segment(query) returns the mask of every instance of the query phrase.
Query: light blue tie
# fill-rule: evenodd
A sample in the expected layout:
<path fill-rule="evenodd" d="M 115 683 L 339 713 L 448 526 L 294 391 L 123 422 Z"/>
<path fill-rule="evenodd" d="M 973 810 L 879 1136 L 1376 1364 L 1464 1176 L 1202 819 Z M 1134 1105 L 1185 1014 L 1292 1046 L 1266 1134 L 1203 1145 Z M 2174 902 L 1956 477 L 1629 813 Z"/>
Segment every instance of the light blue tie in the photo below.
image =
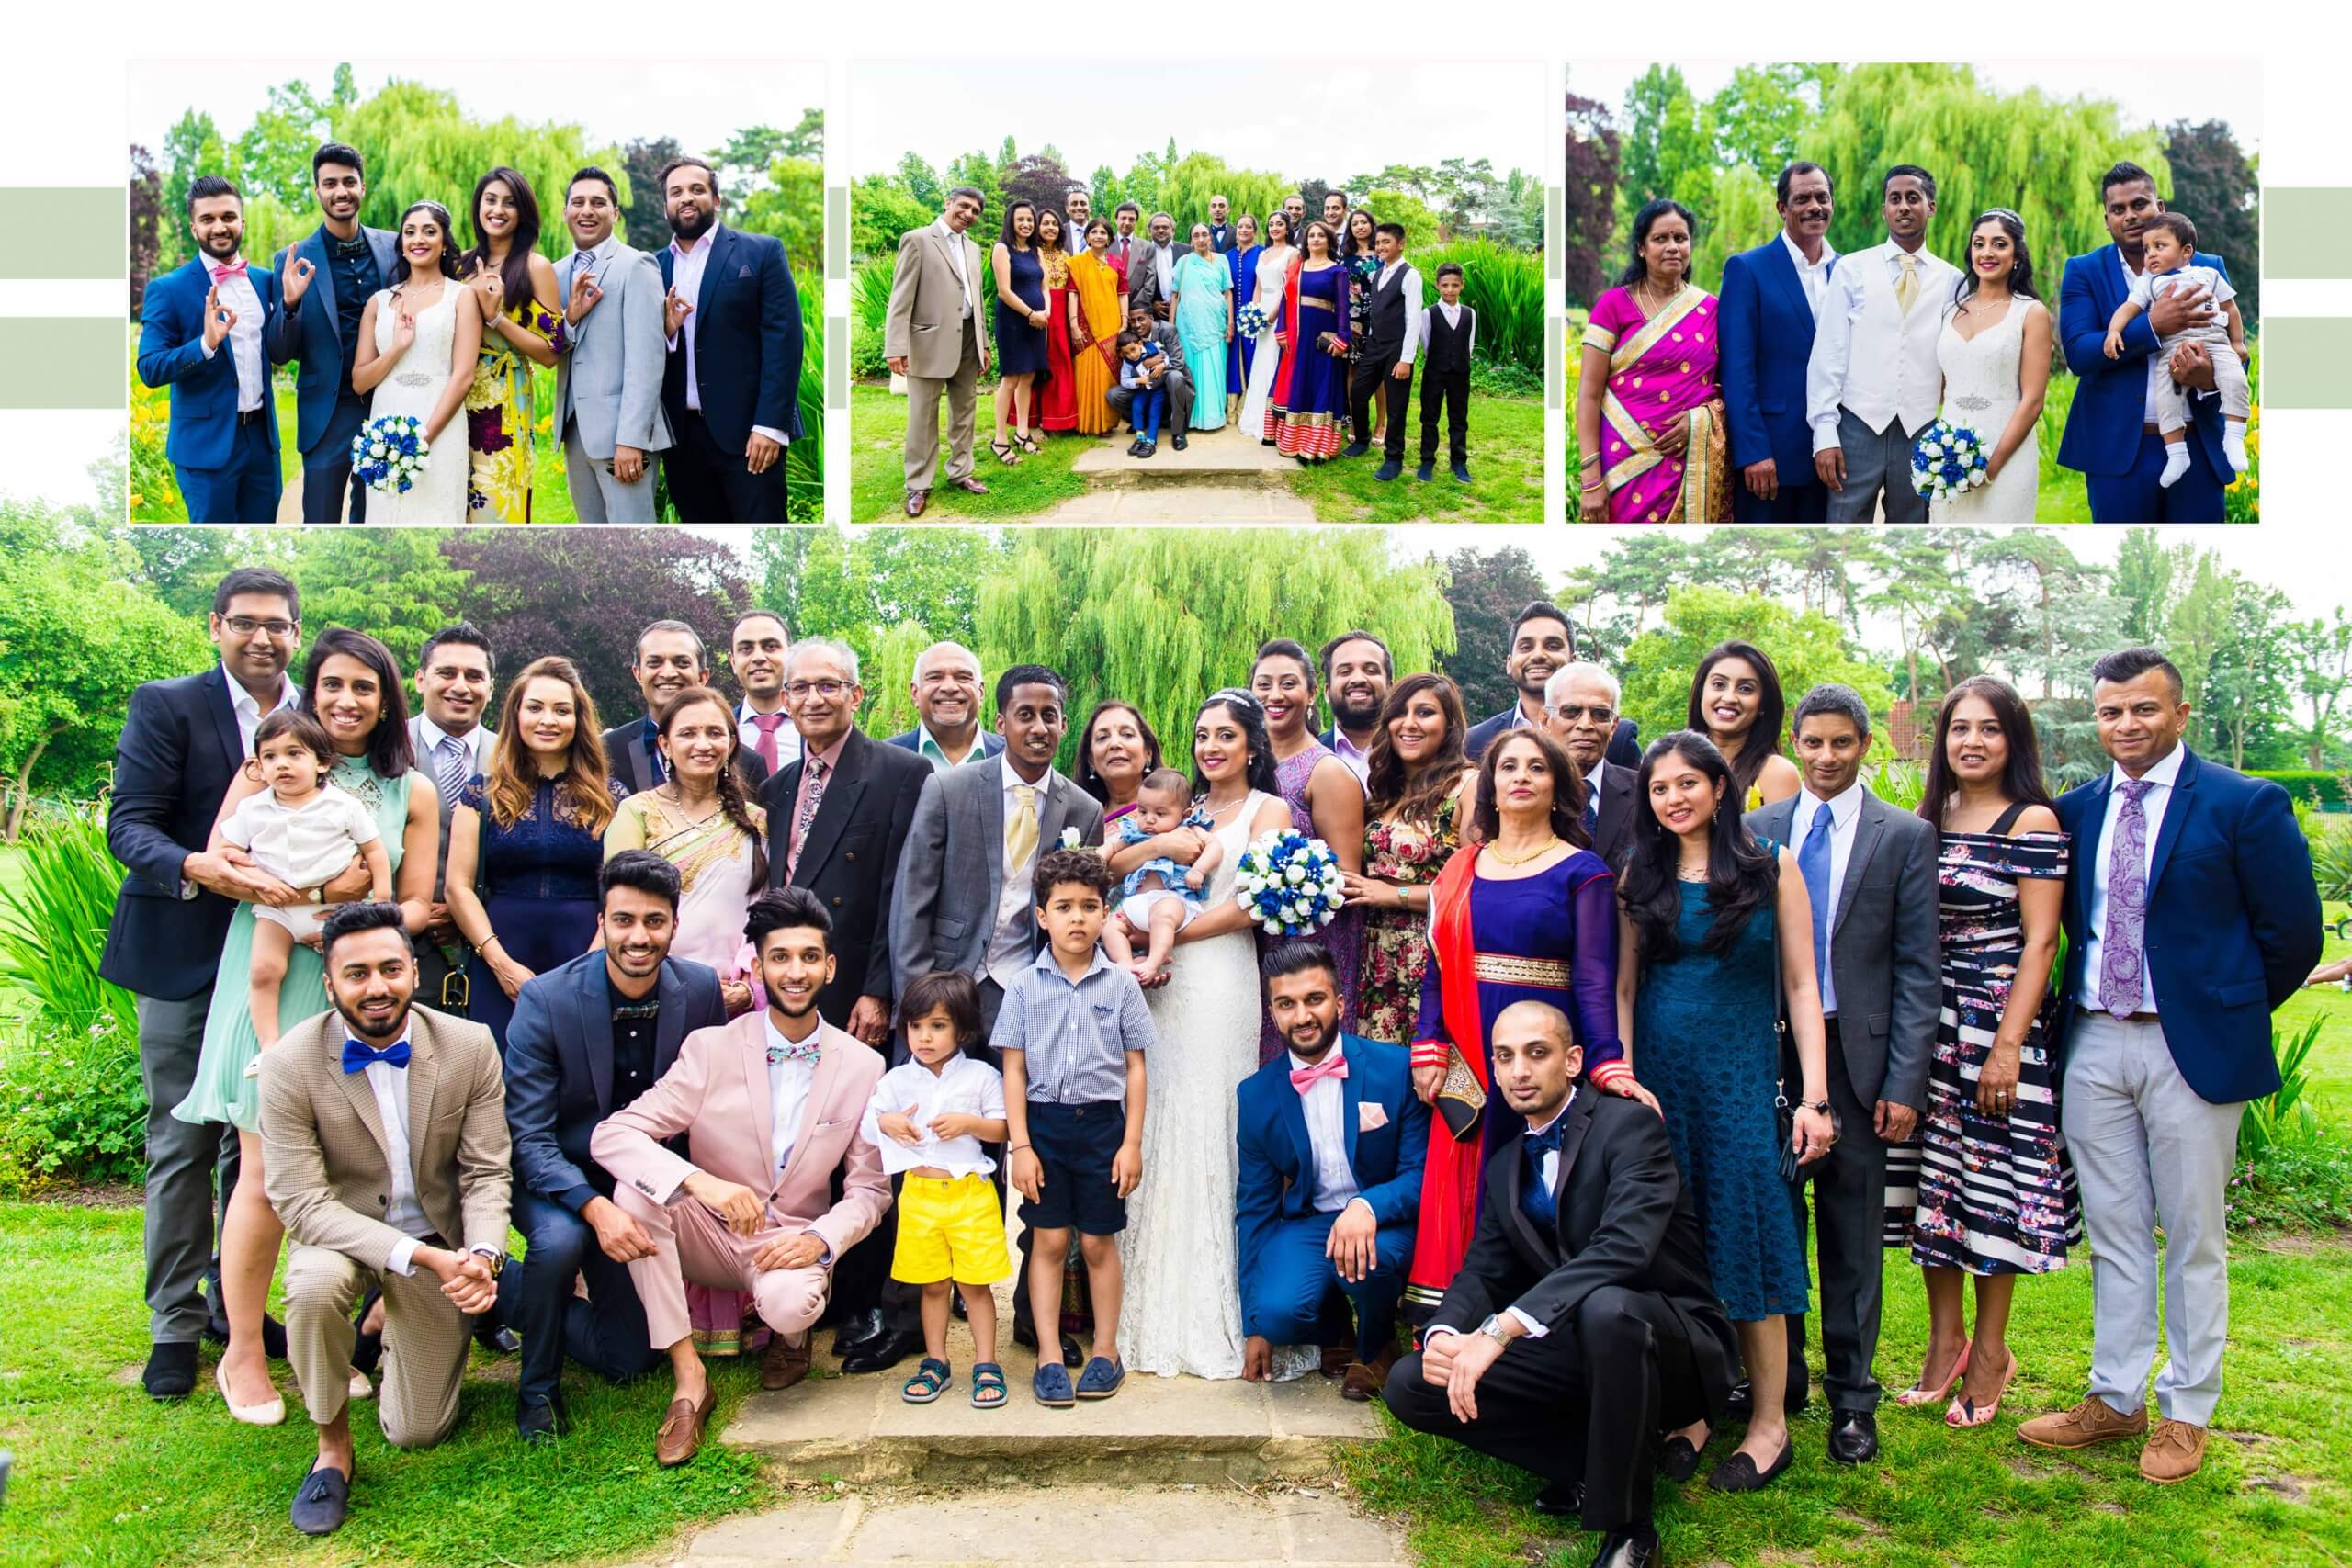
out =
<path fill-rule="evenodd" d="M 1811 903 L 1817 978 L 1825 975 L 1827 967 L 1830 916 L 1830 877 L 1832 860 L 1833 809 L 1826 801 L 1820 804 L 1811 829 L 1798 854 L 1798 863 Z"/>

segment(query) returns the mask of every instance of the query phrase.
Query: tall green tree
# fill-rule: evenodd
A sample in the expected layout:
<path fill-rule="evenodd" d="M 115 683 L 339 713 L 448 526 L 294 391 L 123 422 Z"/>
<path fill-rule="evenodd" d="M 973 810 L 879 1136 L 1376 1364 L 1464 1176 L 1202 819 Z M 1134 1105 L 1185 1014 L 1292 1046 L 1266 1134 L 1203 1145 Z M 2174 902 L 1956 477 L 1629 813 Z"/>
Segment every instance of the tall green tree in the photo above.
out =
<path fill-rule="evenodd" d="M 1464 548 L 1454 552 L 1444 561 L 1444 594 L 1453 620 L 1454 647 L 1439 666 L 1461 690 L 1472 723 L 1512 705 L 1518 696 L 1503 667 L 1509 651 L 1509 624 L 1526 604 L 1548 597 L 1548 585 L 1526 551 L 1513 545 L 1492 550 Z M 1418 667 L 1397 663 L 1400 674 Z"/>
<path fill-rule="evenodd" d="M 2289 674 L 2298 697 L 2308 705 L 2309 718 L 2301 732 L 2305 766 L 2314 769 L 2326 767 L 2329 753 L 2338 739 L 2338 721 L 2352 688 L 2352 620 L 2339 604 L 2328 619 L 2314 618 L 2293 625 L 2288 631 Z"/>
<path fill-rule="evenodd" d="M 1803 144 L 1828 88 L 1839 73 L 1839 66 L 1805 63 L 1780 62 L 1736 66 L 1731 80 L 1707 102 L 1706 116 L 1719 157 L 1730 164 L 1749 168 L 1771 183 L 1782 167 L 1803 154 Z"/>
<path fill-rule="evenodd" d="M 218 175 L 234 179 L 238 174 L 228 148 L 210 116 L 190 108 L 167 130 L 160 152 L 162 186 L 159 222 L 159 245 L 155 271 L 164 273 L 182 265 L 194 254 L 194 243 L 189 225 L 187 192 L 194 179 L 203 175 Z"/>
<path fill-rule="evenodd" d="M 301 593 L 303 624 L 310 637 L 335 625 L 364 632 L 386 643 L 404 675 L 412 672 L 425 640 L 440 628 L 465 617 L 471 601 L 471 574 L 446 558 L 444 545 L 452 536 L 441 530 L 321 528 L 303 532 L 290 573 Z"/>
<path fill-rule="evenodd" d="M 2173 181 L 2166 196 L 2168 208 L 2188 215 L 2198 227 L 2198 249 L 2222 255 L 2228 262 L 2237 304 L 2249 334 L 2256 329 L 2259 317 L 2259 186 L 2254 166 L 2226 122 L 2178 120 L 2166 127 L 2165 156 Z"/>
<path fill-rule="evenodd" d="M 670 234 L 658 172 L 668 161 L 682 154 L 683 149 L 674 138 L 630 141 L 623 152 L 619 168 L 605 167 L 621 180 L 624 237 L 631 247 L 652 254 L 670 243 Z"/>
<path fill-rule="evenodd" d="M 1653 739 L 1686 726 L 1690 675 L 1708 649 L 1722 641 L 1738 637 L 1768 649 L 1778 670 L 1783 692 L 1792 696 L 1821 682 L 1838 682 L 1854 687 L 1874 716 L 1883 719 L 1895 695 L 1887 673 L 1855 649 L 1837 623 L 1817 613 L 1794 611 L 1777 600 L 1758 598 L 1718 587 L 1694 586 L 1676 591 L 1666 604 L 1663 625 L 1636 639 L 1625 653 L 1623 669 L 1624 712 L 1640 725 L 1643 736 Z"/>
<path fill-rule="evenodd" d="M 1678 66 L 1653 64 L 1631 85 L 1625 101 L 1619 202 L 1621 220 L 1627 220 L 1646 201 L 1665 196 L 1680 201 L 1704 220 L 1702 194 L 1711 194 L 1715 152 L 1699 104 Z"/>
<path fill-rule="evenodd" d="M 289 209 L 299 210 L 308 203 L 312 188 L 310 158 L 330 127 L 330 107 L 317 98 L 304 82 L 292 80 L 269 88 L 265 105 L 237 141 L 236 153 L 242 184 L 249 198 L 265 194 L 273 196 Z"/>

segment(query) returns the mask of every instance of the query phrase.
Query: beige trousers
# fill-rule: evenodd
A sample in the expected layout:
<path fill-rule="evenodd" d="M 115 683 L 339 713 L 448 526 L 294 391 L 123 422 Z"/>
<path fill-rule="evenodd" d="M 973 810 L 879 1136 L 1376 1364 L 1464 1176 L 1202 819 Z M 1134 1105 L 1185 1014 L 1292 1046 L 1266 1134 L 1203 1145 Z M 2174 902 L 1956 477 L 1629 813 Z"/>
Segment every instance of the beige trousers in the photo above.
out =
<path fill-rule="evenodd" d="M 967 319 L 963 325 L 960 363 L 955 376 L 943 379 L 908 375 L 909 400 L 908 426 L 904 460 L 905 486 L 909 491 L 926 491 L 933 486 L 939 454 L 938 400 L 944 389 L 949 401 L 949 457 L 945 477 L 951 481 L 971 475 L 974 465 L 975 421 L 979 365 L 976 321 Z"/>
<path fill-rule="evenodd" d="M 356 1330 L 352 1315 L 369 1285 L 381 1284 L 386 1310 L 379 1419 L 385 1439 L 398 1449 L 428 1449 L 447 1438 L 457 1424 L 459 1391 L 468 1359 L 470 1332 L 466 1315 L 443 1293 L 439 1278 L 422 1267 L 409 1276 L 377 1271 L 333 1249 L 299 1244 L 291 1248 L 286 1269 L 284 1298 L 288 1354 L 311 1421 L 325 1426 L 345 1408 Z"/>

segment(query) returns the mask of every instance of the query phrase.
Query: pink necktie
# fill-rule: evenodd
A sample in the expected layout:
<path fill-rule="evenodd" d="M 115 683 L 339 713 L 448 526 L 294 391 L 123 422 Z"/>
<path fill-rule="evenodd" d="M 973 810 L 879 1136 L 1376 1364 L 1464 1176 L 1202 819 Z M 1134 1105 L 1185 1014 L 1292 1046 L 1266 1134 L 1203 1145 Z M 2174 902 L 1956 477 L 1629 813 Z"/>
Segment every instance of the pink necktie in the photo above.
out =
<path fill-rule="evenodd" d="M 829 773 L 827 766 L 821 760 L 812 756 L 806 759 L 807 781 L 796 817 L 792 844 L 787 861 L 786 880 L 788 884 L 795 873 L 815 816 L 821 802 Z"/>
<path fill-rule="evenodd" d="M 754 714 L 752 718 L 758 734 L 754 750 L 772 774 L 777 768 L 776 731 L 787 716 L 781 712 L 771 714 Z"/>
<path fill-rule="evenodd" d="M 1289 1076 L 1294 1089 L 1303 1095 L 1320 1080 L 1327 1078 L 1344 1080 L 1349 1075 L 1347 1061 L 1340 1050 L 1332 1050 L 1318 1063 L 1311 1066 L 1291 1068 Z"/>

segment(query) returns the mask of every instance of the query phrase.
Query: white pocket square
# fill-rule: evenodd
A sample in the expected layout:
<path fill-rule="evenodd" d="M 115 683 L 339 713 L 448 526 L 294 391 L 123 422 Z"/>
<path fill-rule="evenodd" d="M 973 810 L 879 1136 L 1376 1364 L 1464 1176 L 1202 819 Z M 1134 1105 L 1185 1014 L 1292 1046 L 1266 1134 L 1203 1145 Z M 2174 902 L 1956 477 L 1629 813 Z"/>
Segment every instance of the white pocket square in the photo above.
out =
<path fill-rule="evenodd" d="M 1376 1102 L 1365 1101 L 1359 1104 L 1360 1120 L 1359 1132 L 1367 1132 L 1388 1125 L 1389 1119 L 1384 1107 Z"/>

